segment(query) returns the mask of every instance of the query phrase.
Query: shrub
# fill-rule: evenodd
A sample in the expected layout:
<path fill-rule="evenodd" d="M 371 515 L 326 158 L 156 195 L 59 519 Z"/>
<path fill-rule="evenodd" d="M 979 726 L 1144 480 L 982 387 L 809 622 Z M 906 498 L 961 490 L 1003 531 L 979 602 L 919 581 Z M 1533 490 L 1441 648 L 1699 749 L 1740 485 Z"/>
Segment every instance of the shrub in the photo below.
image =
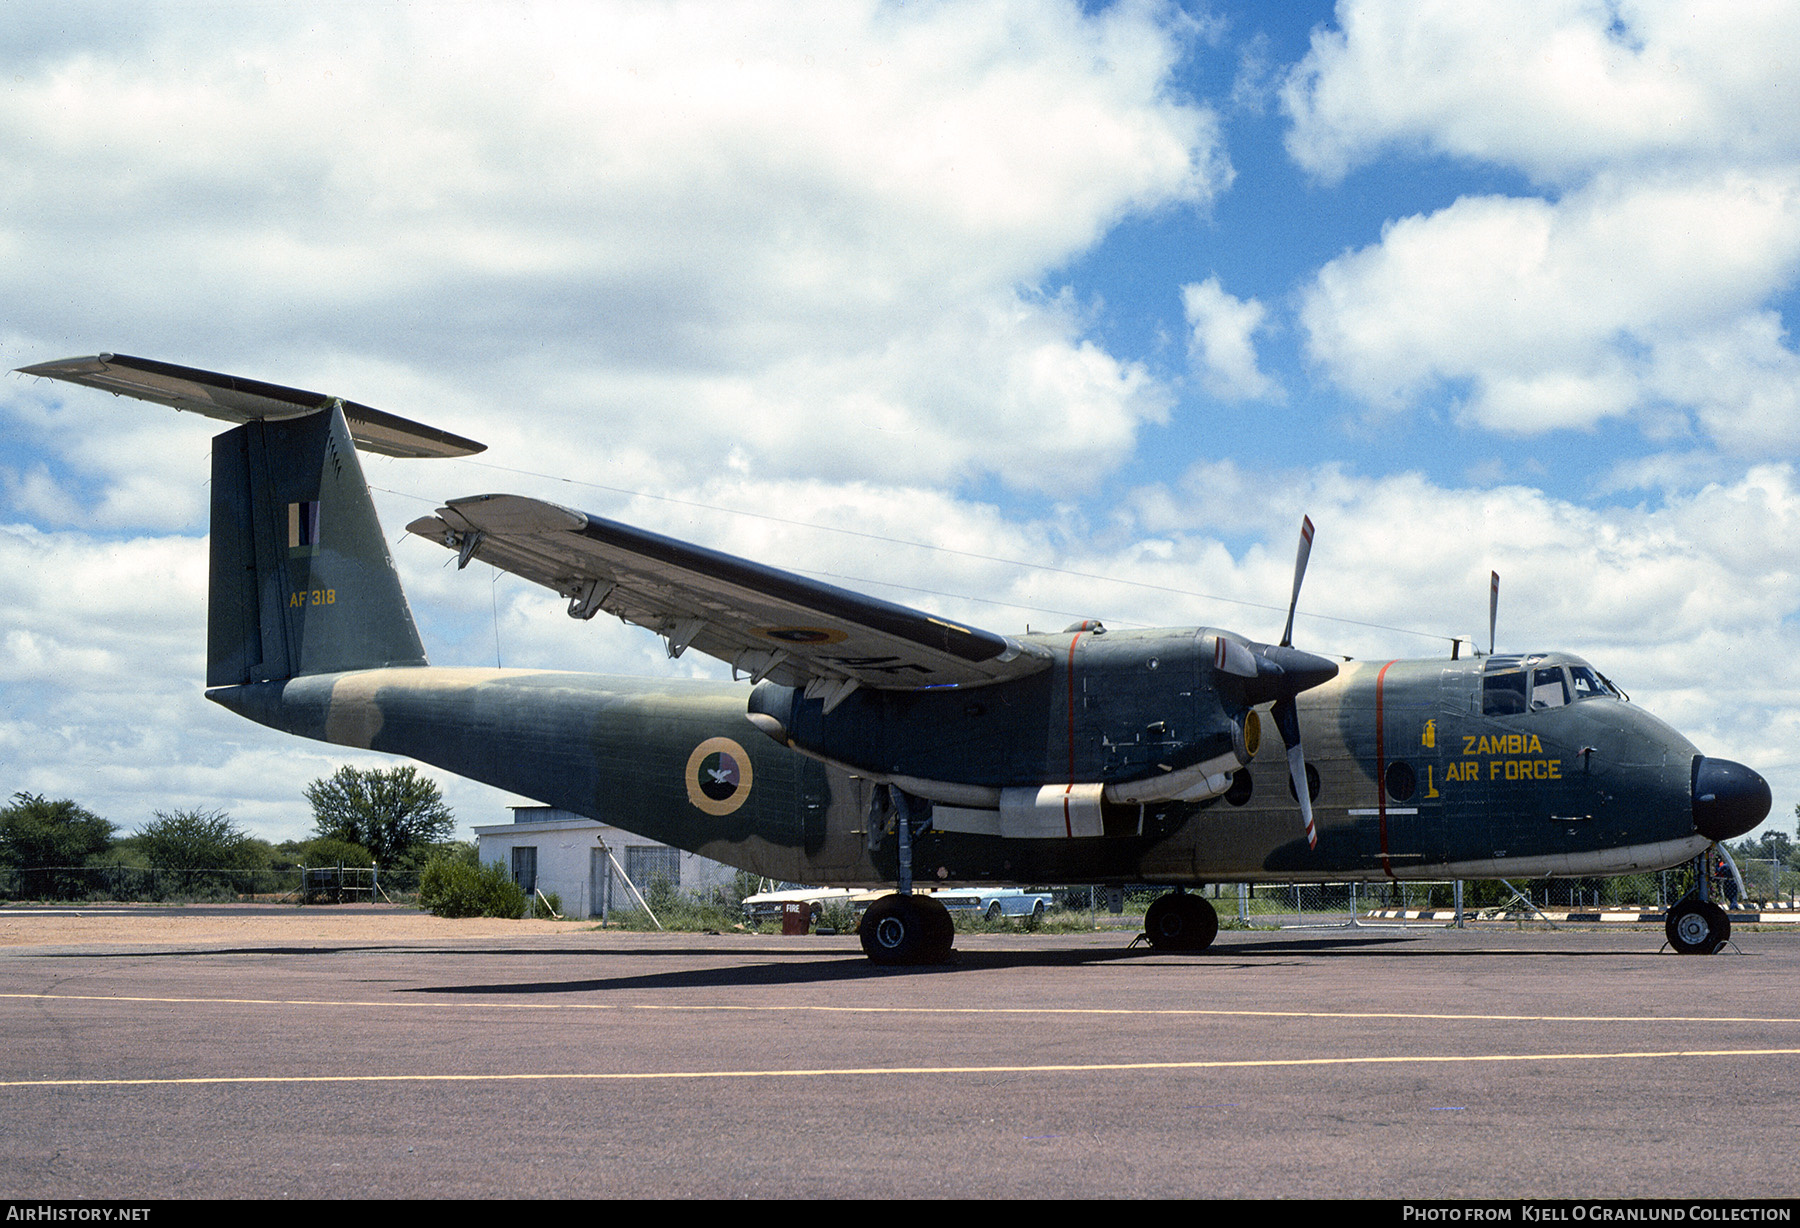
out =
<path fill-rule="evenodd" d="M 420 874 L 420 905 L 441 917 L 463 917 L 486 916 L 519 919 L 524 915 L 527 901 L 524 892 L 512 879 L 505 867 L 497 862 L 477 869 L 449 855 L 432 859 Z"/>
<path fill-rule="evenodd" d="M 231 899 L 270 883 L 271 847 L 246 833 L 223 811 L 188 808 L 156 812 L 131 840 L 136 851 L 154 874 L 150 891 L 155 897 L 201 900 Z"/>

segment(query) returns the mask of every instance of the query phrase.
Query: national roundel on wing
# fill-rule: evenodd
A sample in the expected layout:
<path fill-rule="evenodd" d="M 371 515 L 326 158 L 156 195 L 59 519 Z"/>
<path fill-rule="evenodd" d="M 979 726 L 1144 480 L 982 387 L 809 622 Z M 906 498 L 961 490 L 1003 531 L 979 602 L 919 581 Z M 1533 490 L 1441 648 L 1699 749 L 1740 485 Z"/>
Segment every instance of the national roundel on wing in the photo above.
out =
<path fill-rule="evenodd" d="M 753 633 L 763 638 L 790 645 L 803 646 L 838 643 L 848 638 L 842 630 L 805 626 L 752 627 Z"/>
<path fill-rule="evenodd" d="M 747 799 L 752 785 L 753 773 L 749 756 L 737 742 L 724 736 L 706 739 L 694 749 L 688 760 L 686 772 L 687 794 L 693 805 L 707 814 L 721 816 L 735 812 Z"/>

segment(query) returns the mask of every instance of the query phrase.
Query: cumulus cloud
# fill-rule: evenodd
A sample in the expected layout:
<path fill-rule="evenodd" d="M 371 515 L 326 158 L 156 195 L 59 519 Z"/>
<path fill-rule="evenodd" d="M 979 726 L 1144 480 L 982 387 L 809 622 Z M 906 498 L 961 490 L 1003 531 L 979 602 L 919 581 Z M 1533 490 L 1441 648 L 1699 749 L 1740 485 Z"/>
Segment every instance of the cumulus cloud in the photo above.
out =
<path fill-rule="evenodd" d="M 1417 150 L 1515 167 L 1545 182 L 1578 180 L 1602 168 L 1688 160 L 1697 155 L 1723 165 L 1800 157 L 1800 134 L 1791 122 L 1793 99 L 1789 49 L 1800 43 L 1800 11 L 1778 0 L 1698 7 L 1668 0 L 1600 4 L 1587 0 L 1520 0 L 1472 6 L 1449 0 L 1341 0 L 1336 27 L 1315 30 L 1308 55 L 1291 72 L 1282 97 L 1293 124 L 1287 147 L 1301 166 L 1329 181 L 1389 149 Z"/>
<path fill-rule="evenodd" d="M 1303 167 L 1328 181 L 1381 156 L 1446 155 L 1521 172 L 1548 186 L 1546 196 L 1469 196 L 1431 212 L 1393 220 L 1377 242 L 1328 262 L 1303 292 L 1300 313 L 1309 354 L 1332 381 L 1372 405 L 1389 409 L 1447 399 L 1466 425 L 1529 434 L 1628 418 L 1656 438 L 1685 434 L 1752 457 L 1787 455 L 1800 440 L 1794 374 L 1800 363 L 1775 306 L 1800 277 L 1800 138 L 1787 119 L 1790 89 L 1779 51 L 1800 37 L 1800 13 L 1787 5 L 1753 4 L 1716 13 L 1663 3 L 1466 6 L 1347 0 L 1287 80 L 1288 150 Z"/>
<path fill-rule="evenodd" d="M 1173 98 L 1165 80 L 1192 34 L 1133 4 L 1088 16 L 1057 0 L 971 6 L 425 6 L 343 13 L 327 24 L 275 9 L 241 13 L 219 27 L 171 10 L 134 45 L 55 50 L 32 39 L 5 58 L 12 85 L 0 129 L 0 237 L 9 309 L 51 357 L 106 346 L 308 386 L 396 362 L 413 370 L 391 386 L 430 403 L 467 407 L 453 426 L 494 443 L 521 417 L 544 436 L 603 417 L 609 446 L 658 451 L 671 435 L 756 437 L 742 462 L 800 467 L 881 462 L 910 478 L 982 474 L 1026 487 L 1064 484 L 1117 463 L 1140 425 L 1163 411 L 1143 372 L 1095 348 L 1059 299 L 1030 288 L 1131 211 L 1205 203 L 1229 176 L 1211 111 Z M 900 447 L 820 448 L 821 433 L 842 422 L 878 425 Z M 1024 417 L 1049 424 L 1023 451 L 985 446 Z M 380 404 L 390 385 L 328 388 Z M 613 395 L 577 406 L 568 390 L 600 385 Z M 524 405 L 483 434 L 476 419 Z"/>
<path fill-rule="evenodd" d="M 1584 425 L 1671 403 L 1691 408 L 1714 439 L 1751 450 L 1800 441 L 1791 375 L 1796 360 L 1775 319 L 1760 305 L 1800 273 L 1800 174 L 1762 177 L 1724 176 L 1701 182 L 1603 180 L 1557 202 L 1503 197 L 1465 198 L 1428 216 L 1406 218 L 1387 226 L 1381 242 L 1327 263 L 1303 296 L 1301 314 L 1310 353 L 1339 383 L 1376 405 L 1398 406 L 1448 385 L 1466 388 L 1460 412 L 1484 427 L 1521 433 Z"/>
<path fill-rule="evenodd" d="M 1239 300 L 1223 290 L 1216 276 L 1202 282 L 1182 286 L 1184 309 L 1191 332 L 1189 348 L 1190 360 L 1205 389 L 1214 396 L 1229 401 L 1280 399 L 1281 388 L 1258 367 L 1254 335 L 1266 327 L 1267 309 L 1255 299 Z"/>

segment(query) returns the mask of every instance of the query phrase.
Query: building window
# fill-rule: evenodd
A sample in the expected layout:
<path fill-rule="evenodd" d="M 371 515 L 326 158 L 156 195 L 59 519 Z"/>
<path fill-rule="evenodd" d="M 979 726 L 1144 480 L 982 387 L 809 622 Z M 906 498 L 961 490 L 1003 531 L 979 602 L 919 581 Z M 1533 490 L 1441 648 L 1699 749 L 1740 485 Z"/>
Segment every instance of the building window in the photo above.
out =
<path fill-rule="evenodd" d="M 537 848 L 533 846 L 516 846 L 511 849 L 513 879 L 528 896 L 536 890 L 537 868 Z"/>
<path fill-rule="evenodd" d="M 680 887 L 680 874 L 679 849 L 659 846 L 627 846 L 626 851 L 626 871 L 633 885 L 640 893 L 648 892 L 653 882 L 661 878 L 671 889 Z"/>

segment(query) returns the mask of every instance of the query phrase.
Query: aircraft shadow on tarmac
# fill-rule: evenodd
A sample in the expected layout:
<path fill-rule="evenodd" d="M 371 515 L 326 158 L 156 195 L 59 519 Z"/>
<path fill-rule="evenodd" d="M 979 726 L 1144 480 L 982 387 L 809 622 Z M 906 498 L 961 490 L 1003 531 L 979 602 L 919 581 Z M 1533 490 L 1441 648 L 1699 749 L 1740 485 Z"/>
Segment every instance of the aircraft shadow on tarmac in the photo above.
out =
<path fill-rule="evenodd" d="M 653 988 L 738 988 L 878 980 L 892 977 L 952 975 L 1022 968 L 1075 968 L 1156 958 L 1161 962 L 1177 960 L 1199 968 L 1231 968 L 1241 964 L 1246 956 L 1264 964 L 1268 959 L 1304 955 L 1348 955 L 1411 941 L 1406 937 L 1318 939 L 1238 944 L 1189 955 L 1171 955 L 1142 948 L 1099 950 L 957 950 L 949 963 L 903 968 L 877 966 L 847 952 L 821 953 L 821 958 L 770 962 L 736 962 L 721 966 L 638 972 L 620 976 L 547 981 L 428 986 L 402 991 L 407 993 L 466 995 L 513 995 L 590 992 Z M 605 952 L 609 959 L 659 964 L 718 956 L 717 949 L 680 948 Z M 591 948 L 563 952 L 572 957 L 596 955 Z M 481 956 L 505 955 L 509 952 L 485 948 Z M 555 953 L 540 949 L 521 953 L 539 957 Z"/>

